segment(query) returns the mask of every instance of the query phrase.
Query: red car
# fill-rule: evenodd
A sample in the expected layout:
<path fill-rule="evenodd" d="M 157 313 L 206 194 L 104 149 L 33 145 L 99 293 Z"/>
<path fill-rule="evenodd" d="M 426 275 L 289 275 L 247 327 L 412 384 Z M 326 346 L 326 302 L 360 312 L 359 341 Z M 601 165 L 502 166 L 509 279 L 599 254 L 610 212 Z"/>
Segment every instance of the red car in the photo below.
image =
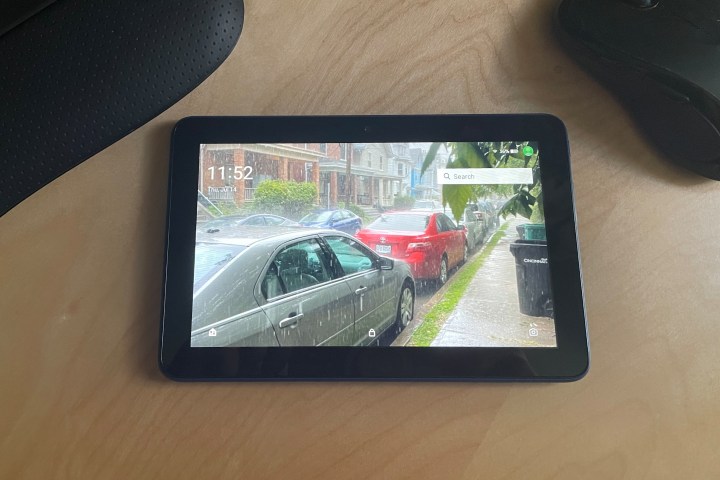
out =
<path fill-rule="evenodd" d="M 442 284 L 447 281 L 449 270 L 467 260 L 468 247 L 464 228 L 458 226 L 443 213 L 425 212 L 393 212 L 384 214 L 359 232 L 356 237 L 379 254 L 402 260 L 409 264 L 416 280 L 433 279 Z"/>

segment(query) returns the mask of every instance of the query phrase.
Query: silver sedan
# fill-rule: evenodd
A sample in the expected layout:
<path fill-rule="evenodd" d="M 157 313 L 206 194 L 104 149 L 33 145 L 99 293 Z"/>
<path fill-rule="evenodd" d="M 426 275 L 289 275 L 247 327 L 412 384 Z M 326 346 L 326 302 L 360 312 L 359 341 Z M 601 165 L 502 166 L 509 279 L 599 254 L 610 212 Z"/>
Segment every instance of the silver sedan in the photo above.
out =
<path fill-rule="evenodd" d="M 401 261 L 379 256 L 355 238 L 337 231 L 289 227 L 238 227 L 226 236 L 199 236 L 196 243 L 193 297 L 191 347 L 344 346 L 376 344 L 381 335 L 399 333 L 412 320 L 415 294 L 415 285 L 409 266 Z"/>

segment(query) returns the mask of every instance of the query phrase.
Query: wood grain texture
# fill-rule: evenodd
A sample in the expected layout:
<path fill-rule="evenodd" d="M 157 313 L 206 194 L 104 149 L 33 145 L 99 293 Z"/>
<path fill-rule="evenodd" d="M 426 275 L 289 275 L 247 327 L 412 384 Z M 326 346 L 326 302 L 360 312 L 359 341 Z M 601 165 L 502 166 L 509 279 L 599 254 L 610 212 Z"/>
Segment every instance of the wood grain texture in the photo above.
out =
<path fill-rule="evenodd" d="M 719 478 L 720 384 L 720 251 L 719 184 L 682 171 L 665 161 L 640 138 L 635 127 L 614 99 L 569 60 L 552 39 L 549 19 L 555 2 L 518 0 L 474 2 L 458 0 L 394 1 L 246 1 L 246 28 L 233 54 L 207 81 L 164 114 L 44 188 L 0 219 L 0 393 L 0 478 L 241 478 L 245 479 L 288 478 L 504 478 L 613 479 L 617 478 Z M 156 367 L 169 135 L 174 122 L 186 115 L 539 112 L 555 113 L 567 124 L 571 145 L 592 353 L 591 373 L 579 383 L 554 385 L 438 384 L 177 384 L 164 379 Z"/>

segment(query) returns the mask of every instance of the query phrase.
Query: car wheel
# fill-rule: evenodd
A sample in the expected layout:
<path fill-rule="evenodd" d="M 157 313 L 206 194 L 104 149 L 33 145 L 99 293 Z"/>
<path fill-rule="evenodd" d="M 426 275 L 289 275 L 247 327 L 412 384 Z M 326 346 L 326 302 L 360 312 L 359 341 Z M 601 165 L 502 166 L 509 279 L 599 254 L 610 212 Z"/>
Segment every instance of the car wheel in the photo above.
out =
<path fill-rule="evenodd" d="M 447 258 L 444 254 L 441 260 L 439 276 L 437 280 L 437 281 L 439 285 L 443 285 L 447 282 L 448 276 L 448 263 Z"/>
<path fill-rule="evenodd" d="M 412 320 L 414 315 L 414 293 L 411 285 L 409 281 L 406 281 L 402 287 L 399 301 L 396 320 L 396 333 L 398 334 L 407 327 Z"/>

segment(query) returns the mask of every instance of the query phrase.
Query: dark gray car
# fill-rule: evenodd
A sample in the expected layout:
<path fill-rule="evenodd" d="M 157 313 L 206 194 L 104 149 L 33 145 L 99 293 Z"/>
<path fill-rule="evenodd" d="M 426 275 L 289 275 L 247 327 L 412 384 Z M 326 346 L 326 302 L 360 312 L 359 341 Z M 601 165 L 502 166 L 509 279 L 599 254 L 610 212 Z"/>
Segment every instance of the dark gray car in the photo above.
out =
<path fill-rule="evenodd" d="M 344 346 L 373 344 L 385 332 L 400 332 L 413 318 L 415 287 L 409 266 L 401 261 L 379 256 L 355 238 L 341 232 L 329 230 L 311 230 L 299 227 L 237 227 L 228 236 L 199 237 L 196 244 L 191 347 L 255 346 Z"/>

